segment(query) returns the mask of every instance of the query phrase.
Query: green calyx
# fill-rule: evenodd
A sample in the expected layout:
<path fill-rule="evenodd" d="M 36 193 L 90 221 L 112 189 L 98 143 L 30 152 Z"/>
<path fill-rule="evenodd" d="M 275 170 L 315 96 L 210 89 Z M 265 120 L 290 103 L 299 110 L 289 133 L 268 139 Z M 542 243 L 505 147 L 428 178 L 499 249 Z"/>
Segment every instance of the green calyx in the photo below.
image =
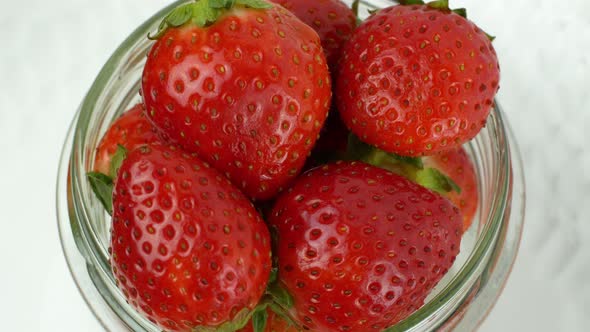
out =
<path fill-rule="evenodd" d="M 444 194 L 452 191 L 461 192 L 460 187 L 450 178 L 435 168 L 425 168 L 422 158 L 418 157 L 408 157 L 386 152 L 363 142 L 356 136 L 351 133 L 348 140 L 347 155 L 347 160 L 360 160 L 374 166 L 389 170 L 431 190 Z"/>
<path fill-rule="evenodd" d="M 450 10 L 449 5 L 449 1 L 447 0 L 437 0 L 426 3 L 422 0 L 397 0 L 398 3 L 402 5 L 425 5 L 425 4 L 429 7 L 436 9 L 449 11 Z"/>
<path fill-rule="evenodd" d="M 426 3 L 422 0 L 398 0 L 397 2 L 403 5 L 426 5 L 431 8 L 436 9 L 443 11 L 450 11 L 455 13 L 465 18 L 467 18 L 466 8 L 450 9 L 448 0 L 437 0 Z"/>
<path fill-rule="evenodd" d="M 442 194 L 449 192 L 454 191 L 460 194 L 461 193 L 461 189 L 452 179 L 441 172 L 437 169 L 433 168 L 427 168 L 417 171 L 415 181 L 421 185 L 427 188 L 438 192 Z"/>
<path fill-rule="evenodd" d="M 288 309 L 294 304 L 291 295 L 283 288 L 279 285 L 276 278 L 277 274 L 276 269 L 272 269 L 268 285 L 265 294 L 254 309 L 244 308 L 237 313 L 232 320 L 215 327 L 207 326 L 198 326 L 192 328 L 191 332 L 233 332 L 242 329 L 251 321 L 254 332 L 264 332 L 268 321 L 268 314 L 267 309 L 272 310 L 276 314 L 285 320 L 291 325 L 298 326 L 288 314 Z"/>
<path fill-rule="evenodd" d="M 114 186 L 114 180 L 123 161 L 127 155 L 127 150 L 119 144 L 116 151 L 112 157 L 108 175 L 97 172 L 88 172 L 87 177 L 93 191 L 107 212 L 112 216 L 112 194 Z"/>
<path fill-rule="evenodd" d="M 263 309 L 256 310 L 253 315 L 251 320 L 252 320 L 253 331 L 256 332 L 263 332 L 265 329 L 267 324 L 268 318 L 268 313 L 266 309 L 267 308 L 261 308 Z"/>
<path fill-rule="evenodd" d="M 117 175 L 118 171 L 121 166 L 122 163 L 127 156 L 127 149 L 122 146 L 123 145 L 118 145 L 116 151 L 111 160 L 111 162 L 109 172 L 109 176 L 114 179 Z"/>
<path fill-rule="evenodd" d="M 281 286 L 278 281 L 276 281 L 269 284 L 267 288 L 267 294 L 272 298 L 273 302 L 283 308 L 288 309 L 293 306 L 293 299 L 286 289 Z"/>
<path fill-rule="evenodd" d="M 252 310 L 245 308 L 241 309 L 235 316 L 232 321 L 228 321 L 218 326 L 196 326 L 191 329 L 192 332 L 233 332 L 237 330 L 241 329 L 252 319 L 255 314 L 261 310 L 265 310 L 268 303 L 262 302 Z"/>
<path fill-rule="evenodd" d="M 289 325 L 294 326 L 300 329 L 300 327 L 290 315 L 288 310 L 293 307 L 294 303 L 292 295 L 282 285 L 278 277 L 278 268 L 272 267 L 266 290 L 265 295 L 270 301 L 268 307 L 271 310 L 278 316 L 285 320 Z M 263 328 L 260 332 L 264 330 Z"/>
<path fill-rule="evenodd" d="M 240 7 L 258 9 L 267 9 L 272 7 L 272 4 L 264 0 L 197 0 L 182 5 L 174 9 L 163 19 L 158 28 L 157 32 L 153 35 L 148 35 L 148 39 L 158 39 L 170 28 L 175 28 L 190 23 L 194 24 L 200 27 L 206 27 L 216 22 L 219 17 L 229 10 L 235 7 Z"/>
<path fill-rule="evenodd" d="M 428 3 L 427 4 L 428 7 L 441 10 L 450 10 L 449 5 L 449 1 L 447 0 L 435 0 L 437 1 L 432 1 Z"/>
<path fill-rule="evenodd" d="M 113 179 L 109 176 L 102 173 L 96 172 L 88 172 L 86 176 L 91 186 L 92 191 L 93 191 L 107 212 L 112 216 L 112 193 L 114 186 Z"/>
<path fill-rule="evenodd" d="M 431 8 L 439 10 L 448 12 L 452 12 L 466 19 L 467 19 L 467 12 L 465 8 L 450 9 L 449 4 L 449 0 L 437 0 L 426 3 L 422 0 L 397 0 L 397 2 L 402 5 L 425 5 Z M 490 41 L 493 42 L 496 37 L 484 32 Z"/>
<path fill-rule="evenodd" d="M 290 316 L 287 311 L 293 306 L 293 300 L 291 296 L 279 283 L 277 279 L 277 269 L 273 268 L 271 272 L 266 290 L 262 299 L 259 303 L 246 317 L 242 317 L 239 321 L 235 319 L 233 324 L 227 326 L 235 330 L 227 330 L 228 332 L 243 328 L 248 323 L 246 322 L 251 321 L 253 332 L 264 332 L 268 321 L 268 309 L 272 310 L 275 314 L 283 319 L 291 325 L 298 326 Z M 227 331 L 224 329 L 220 330 L 219 326 L 215 331 Z M 203 330 L 203 332 L 210 332 L 207 330 Z"/>

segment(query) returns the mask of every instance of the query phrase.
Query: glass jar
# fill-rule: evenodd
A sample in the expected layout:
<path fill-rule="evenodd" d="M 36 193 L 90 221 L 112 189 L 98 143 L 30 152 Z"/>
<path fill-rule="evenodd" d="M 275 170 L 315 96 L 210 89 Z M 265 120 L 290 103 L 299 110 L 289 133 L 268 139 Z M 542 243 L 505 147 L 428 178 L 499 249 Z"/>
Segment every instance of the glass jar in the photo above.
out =
<path fill-rule="evenodd" d="M 139 314 L 128 304 L 116 285 L 110 269 L 108 252 L 110 219 L 92 192 L 84 174 L 93 168 L 95 148 L 109 125 L 117 116 L 140 100 L 139 92 L 142 69 L 151 43 L 146 37 L 149 32 L 155 31 L 163 15 L 176 5 L 187 1 L 179 1 L 162 10 L 134 31 L 115 52 L 104 66 L 84 99 L 70 128 L 63 150 L 58 174 L 57 205 L 58 222 L 63 249 L 71 272 L 84 299 L 102 325 L 109 331 L 161 331 L 157 327 Z M 517 254 L 524 218 L 524 182 L 520 156 L 502 110 L 495 106 L 484 129 L 466 148 L 476 167 L 480 199 L 480 203 L 474 224 L 465 232 L 461 247 L 461 252 L 452 268 L 434 290 L 423 307 L 388 331 L 474 331 L 488 314 L 502 290 Z M 391 2 L 380 0 L 362 1 L 360 12 L 366 13 L 366 9 L 388 6 Z"/>

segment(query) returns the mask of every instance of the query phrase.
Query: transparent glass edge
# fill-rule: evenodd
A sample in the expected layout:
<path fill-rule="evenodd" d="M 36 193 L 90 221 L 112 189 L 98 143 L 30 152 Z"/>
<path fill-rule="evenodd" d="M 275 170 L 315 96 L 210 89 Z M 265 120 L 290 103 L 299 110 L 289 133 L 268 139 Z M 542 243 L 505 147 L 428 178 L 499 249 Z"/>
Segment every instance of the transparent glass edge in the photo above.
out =
<path fill-rule="evenodd" d="M 454 315 L 455 311 L 464 301 L 469 291 L 479 280 L 481 275 L 491 258 L 503 223 L 503 217 L 507 204 L 510 176 L 502 176 L 502 170 L 510 170 L 510 153 L 509 146 L 505 146 L 507 153 L 499 151 L 501 168 L 496 170 L 500 183 L 496 183 L 496 188 L 499 193 L 491 204 L 492 210 L 482 231 L 483 237 L 477 241 L 473 251 L 459 272 L 446 287 L 430 301 L 404 320 L 392 327 L 390 331 L 403 331 L 436 330 L 442 326 Z M 502 115 L 502 111 L 497 101 L 492 111 L 496 121 L 495 128 L 500 137 L 506 137 L 505 122 Z M 448 309 L 450 306 L 453 310 L 446 310 L 444 316 L 436 315 L 443 311 L 442 304 L 446 304 Z M 438 319 L 426 319 L 434 316 Z M 464 288 L 462 292 L 458 291 Z"/>
<path fill-rule="evenodd" d="M 107 61 L 92 84 L 76 113 L 70 126 L 61 154 L 56 190 L 57 197 L 56 202 L 59 235 L 67 265 L 76 285 L 86 304 L 103 327 L 108 330 L 112 328 L 120 329 L 125 326 L 129 326 L 113 310 L 113 303 L 106 301 L 103 294 L 92 286 L 97 286 L 90 276 L 90 271 L 99 265 L 101 272 L 94 275 L 104 274 L 111 269 L 105 267 L 102 260 L 80 247 L 96 245 L 97 239 L 82 226 L 78 231 L 74 230 L 69 222 L 63 223 L 64 219 L 70 221 L 72 217 L 77 219 L 80 214 L 88 216 L 87 211 L 76 204 L 67 202 L 69 197 L 76 196 L 80 199 L 84 200 L 80 193 L 79 183 L 85 179 L 82 168 L 77 172 L 68 165 L 81 165 L 84 152 L 84 143 L 88 128 L 89 120 L 94 111 L 94 106 L 103 92 L 102 86 L 109 81 L 116 69 L 120 67 L 127 51 L 134 43 L 153 29 L 155 24 L 159 20 L 174 7 L 189 0 L 179 0 L 162 9 L 137 28 L 132 34 L 123 41 Z M 68 192 L 68 175 L 70 177 L 72 193 Z M 116 326 L 111 326 L 107 321 L 117 321 Z"/>
<path fill-rule="evenodd" d="M 107 318 L 110 322 L 118 316 L 107 306 L 102 297 L 92 286 L 94 285 L 88 273 L 88 263 L 86 257 L 88 254 L 80 248 L 79 236 L 72 227 L 70 216 L 75 212 L 70 211 L 70 205 L 68 191 L 69 187 L 68 178 L 70 171 L 69 163 L 71 158 L 73 137 L 74 124 L 78 117 L 77 112 L 68 131 L 61 154 L 58 170 L 56 188 L 56 214 L 58 222 L 58 232 L 62 246 L 62 250 L 71 276 L 78 290 L 86 304 L 101 325 L 108 330 Z"/>
<path fill-rule="evenodd" d="M 476 303 L 469 308 L 465 316 L 467 318 L 459 323 L 457 331 L 473 331 L 479 328 L 486 318 L 492 311 L 509 279 L 512 270 L 517 259 L 525 224 L 526 198 L 526 184 L 522 156 L 516 143 L 515 137 L 511 127 L 506 120 L 506 127 L 507 137 L 511 154 L 512 186 L 510 210 L 510 214 L 506 216 L 507 220 L 503 223 L 507 229 L 505 233 L 505 237 L 502 242 L 503 245 L 494 259 L 496 263 L 489 268 L 492 269 L 491 278 L 488 282 L 488 288 L 482 291 L 488 293 L 483 296 L 490 298 L 494 296 L 494 300 L 490 302 L 484 299 L 480 302 L 487 302 L 487 306 L 480 305 Z M 482 315 L 479 312 L 484 309 L 486 314 Z M 475 318 L 479 315 L 479 319 Z"/>

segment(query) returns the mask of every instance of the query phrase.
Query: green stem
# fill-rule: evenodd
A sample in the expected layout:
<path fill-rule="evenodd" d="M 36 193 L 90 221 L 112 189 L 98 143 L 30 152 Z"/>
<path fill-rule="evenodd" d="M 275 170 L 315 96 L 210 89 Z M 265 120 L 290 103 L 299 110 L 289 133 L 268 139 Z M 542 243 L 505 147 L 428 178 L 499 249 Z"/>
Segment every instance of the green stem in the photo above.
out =
<path fill-rule="evenodd" d="M 446 193 L 452 191 L 460 192 L 461 190 L 454 181 L 446 175 L 434 168 L 425 168 L 422 159 L 418 157 L 408 157 L 386 152 L 363 142 L 355 135 L 351 133 L 348 140 L 347 151 L 345 160 L 359 160 L 374 166 L 389 170 L 429 189 L 442 193 Z"/>

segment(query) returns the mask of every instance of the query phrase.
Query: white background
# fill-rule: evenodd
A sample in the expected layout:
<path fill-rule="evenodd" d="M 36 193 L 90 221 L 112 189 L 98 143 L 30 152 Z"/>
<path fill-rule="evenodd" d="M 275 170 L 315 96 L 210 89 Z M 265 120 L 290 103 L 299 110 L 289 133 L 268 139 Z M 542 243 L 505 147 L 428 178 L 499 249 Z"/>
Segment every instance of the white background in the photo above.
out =
<path fill-rule="evenodd" d="M 520 254 L 506 289 L 481 331 L 587 331 L 590 324 L 590 155 L 588 150 L 590 121 L 590 2 L 585 0 L 457 1 L 454 7 L 467 5 L 471 17 L 483 28 L 498 37 L 494 44 L 500 56 L 502 68 L 502 86 L 499 98 L 514 129 L 524 157 L 528 200 L 526 225 Z M 16 1 L 0 0 L 0 235 L 0 322 L 3 331 L 102 331 L 79 296 L 70 276 L 60 249 L 55 216 L 55 182 L 59 154 L 66 130 L 80 101 L 104 62 L 127 34 L 169 1 L 163 0 L 41 0 Z"/>

